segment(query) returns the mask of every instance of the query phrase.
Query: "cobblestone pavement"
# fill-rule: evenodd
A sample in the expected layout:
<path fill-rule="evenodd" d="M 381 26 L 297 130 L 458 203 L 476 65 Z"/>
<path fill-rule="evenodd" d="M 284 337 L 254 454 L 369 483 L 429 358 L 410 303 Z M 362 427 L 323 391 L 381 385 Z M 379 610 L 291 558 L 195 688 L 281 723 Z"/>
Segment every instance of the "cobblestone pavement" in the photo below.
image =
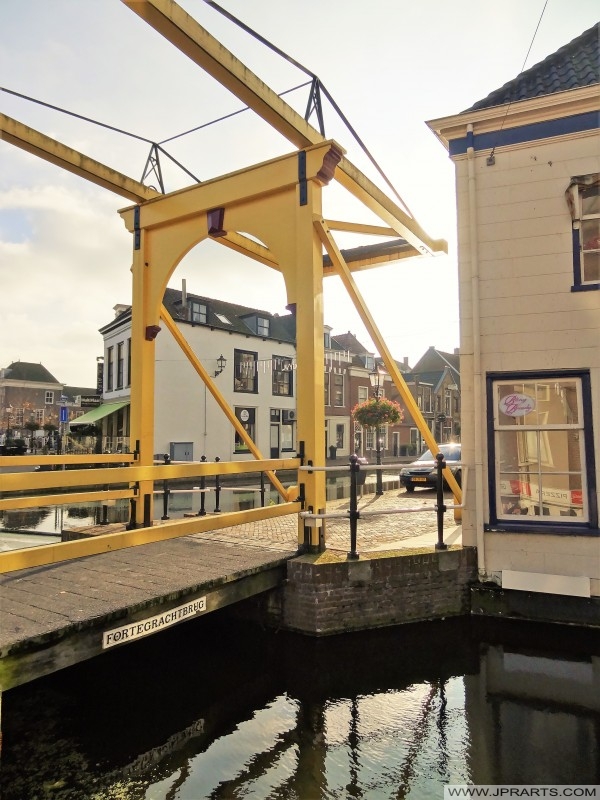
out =
<path fill-rule="evenodd" d="M 381 497 L 369 492 L 359 499 L 358 510 L 364 515 L 359 519 L 357 529 L 357 551 L 366 553 L 391 549 L 434 546 L 438 539 L 435 491 L 426 490 L 409 494 L 403 489 L 387 489 Z M 195 535 L 196 537 L 221 542 L 255 544 L 261 547 L 289 550 L 297 545 L 297 518 L 293 515 L 288 517 L 278 517 Z M 327 502 L 327 513 L 342 514 L 343 518 L 333 518 L 326 521 L 326 545 L 328 549 L 348 552 L 351 548 L 349 519 L 347 515 L 350 501 L 346 498 Z M 448 544 L 461 544 L 460 523 L 455 522 L 453 509 L 448 509 L 444 516 L 444 541 Z M 455 499 L 448 493 L 444 499 L 447 506 L 452 505 Z"/>

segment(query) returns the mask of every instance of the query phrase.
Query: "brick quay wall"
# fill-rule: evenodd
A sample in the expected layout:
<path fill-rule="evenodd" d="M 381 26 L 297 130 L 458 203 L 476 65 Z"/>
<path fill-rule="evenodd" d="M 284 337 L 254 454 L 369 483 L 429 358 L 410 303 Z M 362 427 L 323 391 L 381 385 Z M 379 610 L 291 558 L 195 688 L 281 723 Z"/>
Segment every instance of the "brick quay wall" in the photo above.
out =
<path fill-rule="evenodd" d="M 322 636 L 422 621 L 429 621 L 470 614 L 470 587 L 477 580 L 476 548 L 451 547 L 443 552 L 423 548 L 412 551 L 371 553 L 356 560 L 348 560 L 341 554 L 326 553 L 301 556 L 288 562 L 287 581 L 283 587 L 262 598 L 258 612 L 263 624 L 315 636 Z"/>

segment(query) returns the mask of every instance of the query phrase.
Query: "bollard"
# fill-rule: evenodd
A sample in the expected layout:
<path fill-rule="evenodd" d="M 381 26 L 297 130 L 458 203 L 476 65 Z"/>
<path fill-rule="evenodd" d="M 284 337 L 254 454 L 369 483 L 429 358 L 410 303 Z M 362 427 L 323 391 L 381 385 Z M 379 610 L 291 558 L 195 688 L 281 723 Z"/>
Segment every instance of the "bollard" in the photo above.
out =
<path fill-rule="evenodd" d="M 164 521 L 169 519 L 168 512 L 168 501 L 170 492 L 169 487 L 169 483 L 167 479 L 163 479 L 163 515 L 160 519 Z M 170 464 L 170 457 L 168 454 L 164 454 L 163 457 L 165 466 Z"/>
<path fill-rule="evenodd" d="M 437 504 L 436 506 L 437 518 L 438 540 L 435 546 L 435 550 L 443 550 L 447 549 L 447 545 L 443 542 L 444 524 L 444 515 L 446 511 L 446 507 L 444 503 L 443 484 L 443 469 L 447 466 L 444 461 L 444 457 L 442 453 L 436 454 L 437 468 Z"/>
<path fill-rule="evenodd" d="M 260 474 L 260 491 L 261 503 L 261 507 L 265 507 L 265 485 L 264 474 L 262 471 Z"/>
<path fill-rule="evenodd" d="M 201 491 L 200 498 L 200 509 L 197 515 L 202 516 L 206 515 L 205 504 L 205 496 L 206 480 L 203 474 L 200 479 L 200 487 Z M 207 460 L 205 455 L 202 455 L 200 460 L 203 464 Z"/>
<path fill-rule="evenodd" d="M 214 513 L 220 513 L 221 510 L 219 506 L 220 498 L 220 476 L 218 473 L 215 477 L 215 506 Z M 220 462 L 220 458 L 216 457 L 214 462 Z"/>
<path fill-rule="evenodd" d="M 360 467 L 358 456 L 353 453 L 350 457 L 350 500 L 349 509 L 351 542 L 351 549 L 347 556 L 348 559 L 353 560 L 359 559 L 359 555 L 356 550 L 357 534 L 357 522 L 360 516 L 360 513 L 357 508 L 357 477 Z"/>

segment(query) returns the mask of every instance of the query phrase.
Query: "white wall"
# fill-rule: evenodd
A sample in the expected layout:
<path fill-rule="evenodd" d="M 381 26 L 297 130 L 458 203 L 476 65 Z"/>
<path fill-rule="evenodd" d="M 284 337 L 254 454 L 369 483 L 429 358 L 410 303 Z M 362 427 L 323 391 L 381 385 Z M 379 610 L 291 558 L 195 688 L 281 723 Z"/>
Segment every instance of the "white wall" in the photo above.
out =
<path fill-rule="evenodd" d="M 589 369 L 591 374 L 596 474 L 596 486 L 600 486 L 600 291 L 572 292 L 573 276 L 572 223 L 564 193 L 572 176 L 600 172 L 599 138 L 597 131 L 563 139 L 559 138 L 495 150 L 495 165 L 487 165 L 488 151 L 476 153 L 473 188 L 475 194 L 474 217 L 469 204 L 468 157 L 456 158 L 461 326 L 461 371 L 463 387 L 474 386 L 474 394 L 463 390 L 462 403 L 463 460 L 473 465 L 476 460 L 476 425 L 483 444 L 480 520 L 489 522 L 485 373 L 537 370 Z M 502 569 L 591 577 L 591 595 L 600 595 L 600 540 L 596 537 L 499 533 L 487 533 L 483 539 L 477 525 L 475 481 L 471 480 L 466 500 L 468 508 L 463 515 L 463 543 L 479 544 L 484 553 L 486 575 L 500 581 Z M 478 320 L 482 381 L 476 384 L 474 372 L 474 312 Z M 477 232 L 478 281 L 473 282 L 470 224 L 474 219 Z M 480 392 L 482 416 L 476 421 L 475 392 Z M 479 290 L 479 309 L 474 308 L 474 286 Z"/>

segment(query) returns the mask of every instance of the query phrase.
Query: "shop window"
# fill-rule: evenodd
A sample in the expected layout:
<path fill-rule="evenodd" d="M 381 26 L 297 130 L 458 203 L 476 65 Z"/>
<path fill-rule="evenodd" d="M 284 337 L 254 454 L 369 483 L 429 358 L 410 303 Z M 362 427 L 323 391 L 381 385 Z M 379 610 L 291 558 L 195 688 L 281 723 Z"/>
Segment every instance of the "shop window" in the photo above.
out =
<path fill-rule="evenodd" d="M 572 289 L 575 291 L 600 289 L 600 172 L 590 175 L 578 176 L 571 179 L 566 195 L 572 218 L 573 260 L 574 282 Z"/>
<path fill-rule="evenodd" d="M 258 393 L 258 372 L 257 368 L 258 354 L 255 352 L 244 351 L 235 349 L 234 354 L 234 390 L 237 392 L 243 392 Z"/>
<path fill-rule="evenodd" d="M 597 508 L 595 502 L 595 472 L 593 461 L 590 378 L 589 373 L 569 371 L 550 375 L 546 373 L 488 377 L 489 418 L 493 425 L 489 445 L 490 495 L 491 501 L 490 522 L 494 524 L 525 527 L 551 525 L 548 531 L 560 532 L 560 523 L 597 528 Z"/>
<path fill-rule="evenodd" d="M 274 355 L 272 359 L 272 391 L 273 395 L 286 396 L 293 396 L 293 382 L 292 378 L 293 372 L 293 363 L 291 358 L 278 356 Z"/>
<path fill-rule="evenodd" d="M 287 451 L 293 451 L 294 447 L 293 442 L 293 436 L 294 428 L 293 423 L 282 423 L 281 428 L 281 448 L 282 452 Z"/>
<path fill-rule="evenodd" d="M 235 407 L 235 415 L 242 425 L 244 429 L 252 440 L 255 441 L 255 408 Z M 240 434 L 236 430 L 234 449 L 235 453 L 249 453 L 250 451 L 246 443 Z"/>

